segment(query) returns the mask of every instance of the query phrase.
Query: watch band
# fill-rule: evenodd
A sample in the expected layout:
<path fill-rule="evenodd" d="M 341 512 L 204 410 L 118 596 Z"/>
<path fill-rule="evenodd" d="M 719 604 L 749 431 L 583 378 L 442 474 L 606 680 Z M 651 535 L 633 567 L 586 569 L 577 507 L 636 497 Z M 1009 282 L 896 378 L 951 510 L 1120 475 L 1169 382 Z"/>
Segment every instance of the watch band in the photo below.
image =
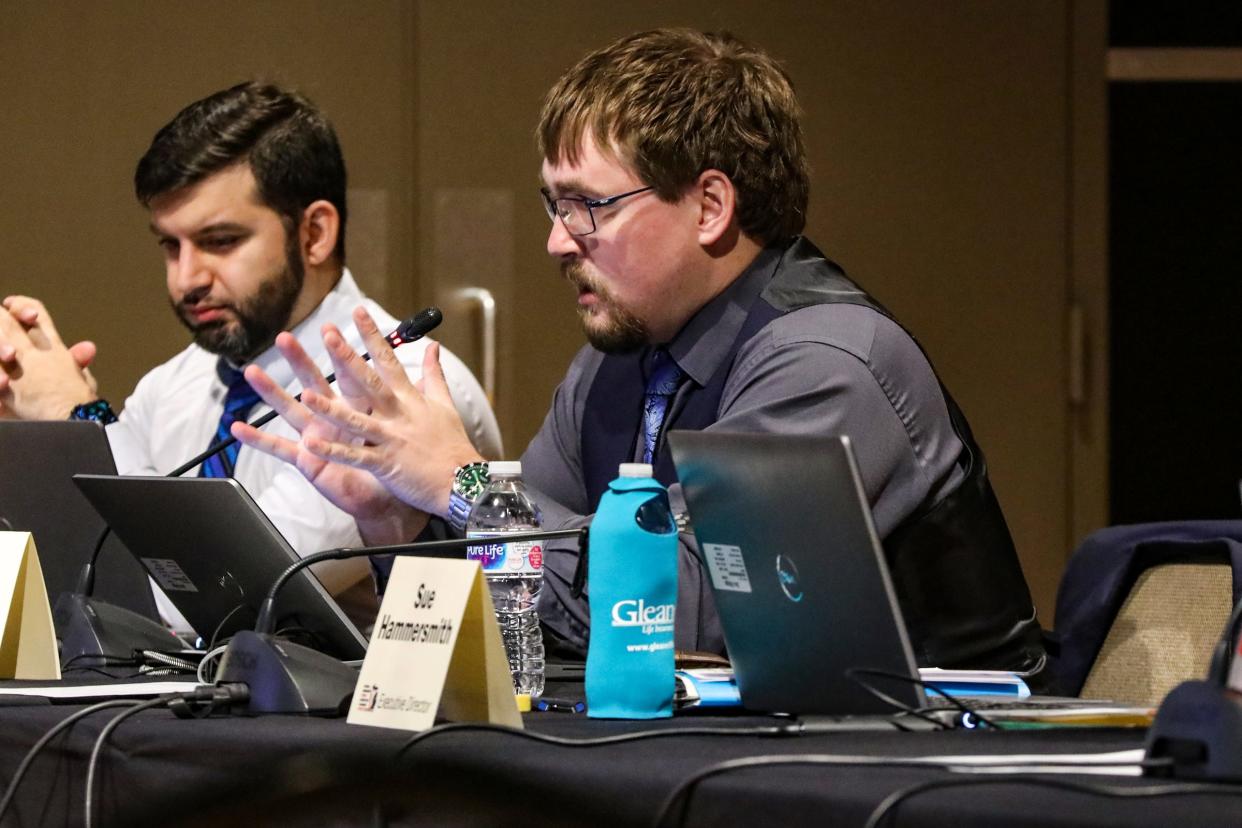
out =
<path fill-rule="evenodd" d="M 454 472 L 453 481 L 450 491 L 448 517 L 449 523 L 459 532 L 464 531 L 469 514 L 474 502 L 486 487 L 489 479 L 487 462 L 475 462 L 458 467 Z"/>
<path fill-rule="evenodd" d="M 119 420 L 106 399 L 97 399 L 90 402 L 79 405 L 73 408 L 69 416 L 69 420 L 93 421 L 105 426 Z"/>

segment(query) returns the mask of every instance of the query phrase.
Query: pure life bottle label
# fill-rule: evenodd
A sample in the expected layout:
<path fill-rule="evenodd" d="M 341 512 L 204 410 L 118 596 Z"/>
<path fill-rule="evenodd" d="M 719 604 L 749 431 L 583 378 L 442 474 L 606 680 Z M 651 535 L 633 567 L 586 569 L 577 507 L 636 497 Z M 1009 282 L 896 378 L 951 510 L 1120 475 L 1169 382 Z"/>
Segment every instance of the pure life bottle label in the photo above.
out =
<path fill-rule="evenodd" d="M 479 562 L 485 573 L 533 574 L 542 572 L 543 558 L 542 542 L 537 541 L 509 541 L 484 543 L 467 547 L 467 558 Z M 470 532 L 470 539 L 483 539 L 503 536 L 503 533 L 488 533 Z"/>

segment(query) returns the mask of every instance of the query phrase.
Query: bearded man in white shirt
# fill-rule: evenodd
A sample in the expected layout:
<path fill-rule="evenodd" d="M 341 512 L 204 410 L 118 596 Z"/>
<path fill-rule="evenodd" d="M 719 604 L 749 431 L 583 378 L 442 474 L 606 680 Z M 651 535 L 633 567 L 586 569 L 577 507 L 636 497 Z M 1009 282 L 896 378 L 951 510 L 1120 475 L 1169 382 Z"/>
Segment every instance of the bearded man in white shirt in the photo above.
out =
<path fill-rule="evenodd" d="M 239 375 L 245 364 L 258 364 L 293 392 L 296 378 L 272 345 L 279 332 L 289 330 L 318 365 L 328 365 L 319 332 L 326 323 L 344 328 L 354 307 L 364 305 L 386 331 L 396 327 L 397 320 L 362 294 L 345 264 L 346 171 L 335 130 L 318 109 L 300 94 L 269 85 L 244 83 L 190 104 L 158 132 L 137 167 L 134 184 L 138 199 L 150 212 L 150 227 L 163 255 L 172 310 L 193 336 L 193 344 L 143 377 L 118 416 L 102 398 L 87 367 L 96 353 L 89 341 L 66 347 L 45 307 L 33 297 L 8 296 L 0 313 L 0 416 L 28 419 L 89 419 L 104 423 L 120 474 L 166 474 L 228 433 L 229 420 L 251 420 L 263 411 Z M 297 470 L 257 451 L 235 449 L 203 465 L 200 475 L 236 477 L 299 554 L 357 544 L 366 528 L 321 496 Z M 499 429 L 481 387 L 461 361 L 441 349 L 441 359 L 455 405 L 477 450 L 489 457 L 502 456 Z M 315 571 L 356 623 L 373 621 L 376 601 L 365 560 L 331 562 Z M 419 378 L 426 339 L 397 350 L 412 379 Z M 273 422 L 268 428 L 296 436 L 284 422 Z"/>

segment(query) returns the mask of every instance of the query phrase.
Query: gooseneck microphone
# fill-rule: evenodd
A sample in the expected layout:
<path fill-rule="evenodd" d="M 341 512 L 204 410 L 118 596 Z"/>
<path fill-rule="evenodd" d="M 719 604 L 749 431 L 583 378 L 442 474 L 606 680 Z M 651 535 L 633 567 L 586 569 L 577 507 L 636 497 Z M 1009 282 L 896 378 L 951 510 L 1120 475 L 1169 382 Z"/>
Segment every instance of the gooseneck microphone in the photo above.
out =
<path fill-rule="evenodd" d="M 329 550 L 313 554 L 292 563 L 278 576 L 260 606 L 254 630 L 258 634 L 271 634 L 274 624 L 274 608 L 276 596 L 292 576 L 304 568 L 326 560 L 336 560 L 392 554 L 397 555 L 423 555 L 429 557 L 454 557 L 444 553 L 457 551 L 482 542 L 478 539 L 455 538 L 451 539 L 362 548 L 344 548 Z M 573 529 L 505 533 L 502 538 L 506 543 L 533 540 L 548 540 L 577 537 L 581 548 L 586 549 L 588 540 L 588 527 Z"/>
<path fill-rule="evenodd" d="M 433 306 L 424 309 L 412 317 L 406 320 L 384 338 L 393 349 L 417 341 L 434 329 L 443 321 L 443 315 L 439 308 Z M 168 477 L 178 477 L 237 442 L 235 437 L 230 436 L 209 446 L 206 450 L 189 460 L 166 475 Z M 273 409 L 248 424 L 255 428 L 261 428 L 277 416 L 277 412 Z M 324 379 L 330 384 L 336 380 L 335 373 L 330 373 Z M 368 353 L 361 354 L 363 361 L 370 361 L 372 356 Z M 303 394 L 299 393 L 294 399 L 300 401 Z"/>
<path fill-rule="evenodd" d="M 352 697 L 358 676 L 357 670 L 322 652 L 291 642 L 277 639 L 272 633 L 276 616 L 274 610 L 277 594 L 290 578 L 306 567 L 322 561 L 390 554 L 403 556 L 454 557 L 453 552 L 480 543 L 479 539 L 461 538 L 365 548 L 341 548 L 313 554 L 289 565 L 274 582 L 260 607 L 254 631 L 244 630 L 234 633 L 219 666 L 216 680 L 218 684 L 241 683 L 250 689 L 244 713 L 251 715 L 273 713 L 323 715 L 339 715 Z M 545 540 L 576 537 L 582 557 L 588 553 L 589 528 L 519 532 L 504 535 L 504 541 Z"/>

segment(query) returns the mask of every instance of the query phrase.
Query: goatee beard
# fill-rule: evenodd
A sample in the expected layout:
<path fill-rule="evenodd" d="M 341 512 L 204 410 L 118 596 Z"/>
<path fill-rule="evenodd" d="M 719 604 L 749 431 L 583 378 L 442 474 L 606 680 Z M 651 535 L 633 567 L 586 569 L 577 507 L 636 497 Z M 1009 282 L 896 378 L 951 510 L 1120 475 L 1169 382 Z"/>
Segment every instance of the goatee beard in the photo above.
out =
<path fill-rule="evenodd" d="M 580 290 L 584 288 L 594 294 L 596 301 L 593 309 L 579 306 L 577 310 L 581 327 L 589 343 L 600 352 L 611 354 L 630 353 L 639 350 L 649 343 L 649 330 L 644 322 L 620 304 L 606 287 L 588 273 L 580 261 L 574 260 L 561 263 L 562 276 Z"/>
<path fill-rule="evenodd" d="M 237 320 L 218 320 L 200 324 L 194 322 L 187 308 L 206 298 L 210 288 L 190 292 L 172 304 L 176 316 L 191 332 L 197 345 L 207 351 L 225 358 L 234 364 L 240 365 L 257 356 L 272 345 L 277 334 L 288 326 L 293 308 L 302 290 L 305 274 L 300 256 L 295 248 L 286 252 L 286 266 L 281 272 L 261 283 L 256 292 L 234 304 L 221 306 L 231 311 Z"/>

